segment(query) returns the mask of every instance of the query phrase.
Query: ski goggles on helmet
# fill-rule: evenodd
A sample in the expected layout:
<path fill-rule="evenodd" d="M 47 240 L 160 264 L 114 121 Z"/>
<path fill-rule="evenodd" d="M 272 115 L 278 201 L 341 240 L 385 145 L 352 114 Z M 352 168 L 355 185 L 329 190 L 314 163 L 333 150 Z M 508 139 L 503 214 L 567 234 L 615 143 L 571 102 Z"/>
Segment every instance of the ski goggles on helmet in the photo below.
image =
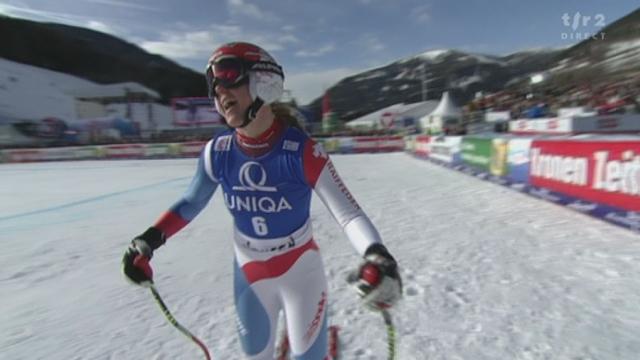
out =
<path fill-rule="evenodd" d="M 233 89 L 248 83 L 249 81 L 249 74 L 251 71 L 266 72 L 272 73 L 284 78 L 284 75 L 281 66 L 272 61 L 248 61 L 239 57 L 233 56 L 223 56 L 208 64 L 206 71 L 207 82 L 209 87 L 209 95 L 211 98 L 215 97 L 215 87 L 220 85 L 227 89 Z"/>
<path fill-rule="evenodd" d="M 216 86 L 220 85 L 228 89 L 236 88 L 246 83 L 249 79 L 248 72 L 250 65 L 243 60 L 237 57 L 223 57 L 225 58 L 218 59 L 207 67 L 206 75 L 208 83 L 210 87 L 210 91 L 214 92 Z"/>

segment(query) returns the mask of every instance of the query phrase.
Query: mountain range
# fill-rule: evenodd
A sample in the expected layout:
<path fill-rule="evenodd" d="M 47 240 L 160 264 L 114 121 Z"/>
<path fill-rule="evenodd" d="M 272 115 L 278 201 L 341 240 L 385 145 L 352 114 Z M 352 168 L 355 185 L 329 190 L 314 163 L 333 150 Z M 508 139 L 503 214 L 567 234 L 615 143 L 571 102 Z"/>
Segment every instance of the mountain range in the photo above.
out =
<path fill-rule="evenodd" d="M 509 86 L 518 87 L 528 86 L 532 75 L 543 72 L 550 81 L 560 82 L 564 85 L 629 78 L 640 74 L 640 8 L 605 27 L 596 35 L 573 46 L 561 49 L 539 49 L 523 51 L 503 56 L 476 54 L 455 50 L 432 50 L 345 78 L 327 90 L 332 110 L 342 119 L 349 120 L 399 102 L 411 103 L 426 99 L 439 99 L 443 91 L 449 91 L 459 104 L 464 104 L 478 92 L 495 92 Z M 322 98 L 317 98 L 309 106 L 315 118 L 320 117 Z M 423 82 L 427 90 L 423 92 Z"/>

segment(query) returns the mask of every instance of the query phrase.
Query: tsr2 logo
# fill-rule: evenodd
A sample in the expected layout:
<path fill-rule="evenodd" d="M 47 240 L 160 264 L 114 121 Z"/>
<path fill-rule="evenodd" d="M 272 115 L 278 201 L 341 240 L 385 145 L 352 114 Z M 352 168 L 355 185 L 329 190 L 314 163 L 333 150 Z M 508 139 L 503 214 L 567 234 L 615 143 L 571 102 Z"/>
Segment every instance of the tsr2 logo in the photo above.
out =
<path fill-rule="evenodd" d="M 578 12 L 572 15 L 565 13 L 560 17 L 564 26 L 570 28 L 573 32 L 563 32 L 560 37 L 564 40 L 568 39 L 573 40 L 584 40 L 590 38 L 597 40 L 603 40 L 605 36 L 605 33 L 599 30 L 606 25 L 605 20 L 605 16 L 602 14 L 597 14 L 593 16 L 584 15 Z"/>

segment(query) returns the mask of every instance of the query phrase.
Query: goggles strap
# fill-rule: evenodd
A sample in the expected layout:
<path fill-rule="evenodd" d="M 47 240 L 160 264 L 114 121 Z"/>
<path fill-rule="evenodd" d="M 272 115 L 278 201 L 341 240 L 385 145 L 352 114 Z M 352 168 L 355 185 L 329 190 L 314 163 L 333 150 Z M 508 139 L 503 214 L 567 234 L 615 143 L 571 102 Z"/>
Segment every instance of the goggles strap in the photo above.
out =
<path fill-rule="evenodd" d="M 256 61 L 249 67 L 249 71 L 264 71 L 273 73 L 278 75 L 284 78 L 284 74 L 281 66 L 273 62 L 269 61 Z"/>
<path fill-rule="evenodd" d="M 246 127 L 249 124 L 255 119 L 260 108 L 264 105 L 264 101 L 258 97 L 256 97 L 256 98 L 247 110 L 245 117 L 245 119 L 242 124 L 238 127 L 242 128 Z"/>

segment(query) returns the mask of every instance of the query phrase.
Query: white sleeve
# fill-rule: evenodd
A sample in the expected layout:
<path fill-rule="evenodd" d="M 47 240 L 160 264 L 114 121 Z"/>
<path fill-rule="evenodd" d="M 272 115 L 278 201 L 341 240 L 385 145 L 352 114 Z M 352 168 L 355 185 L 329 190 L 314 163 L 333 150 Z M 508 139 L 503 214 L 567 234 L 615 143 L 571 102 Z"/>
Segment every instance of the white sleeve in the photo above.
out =
<path fill-rule="evenodd" d="M 320 172 L 314 187 L 315 192 L 342 228 L 346 235 L 360 255 L 363 255 L 368 247 L 373 244 L 382 242 L 378 232 L 370 220 L 358 204 L 341 179 L 331 161 L 327 160 Z"/>

